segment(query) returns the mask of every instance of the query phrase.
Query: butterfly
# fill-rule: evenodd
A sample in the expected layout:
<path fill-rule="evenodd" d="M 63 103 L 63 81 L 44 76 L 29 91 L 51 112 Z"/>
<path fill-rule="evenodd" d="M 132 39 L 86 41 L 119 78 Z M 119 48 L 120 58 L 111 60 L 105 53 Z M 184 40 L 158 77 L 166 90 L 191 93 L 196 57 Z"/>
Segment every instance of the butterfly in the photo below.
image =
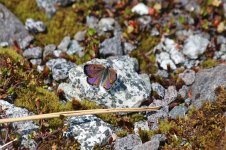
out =
<path fill-rule="evenodd" d="M 109 90 L 117 79 L 117 74 L 115 70 L 113 68 L 109 67 L 105 67 L 104 65 L 98 64 L 86 64 L 84 67 L 84 71 L 87 76 L 87 82 L 91 85 L 99 86 L 100 84 L 107 90 Z"/>

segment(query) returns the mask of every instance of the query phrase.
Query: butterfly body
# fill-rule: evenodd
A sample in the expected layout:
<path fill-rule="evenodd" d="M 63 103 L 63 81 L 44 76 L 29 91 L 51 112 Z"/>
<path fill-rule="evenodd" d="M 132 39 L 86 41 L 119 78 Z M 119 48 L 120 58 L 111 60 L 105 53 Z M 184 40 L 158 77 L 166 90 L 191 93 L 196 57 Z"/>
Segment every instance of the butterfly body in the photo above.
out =
<path fill-rule="evenodd" d="M 108 66 L 106 68 L 104 65 L 98 64 L 88 64 L 84 66 L 84 71 L 87 76 L 87 82 L 91 85 L 97 86 L 101 85 L 107 90 L 108 90 L 112 87 L 113 83 L 117 80 L 117 75 L 116 71 L 112 68 Z"/>

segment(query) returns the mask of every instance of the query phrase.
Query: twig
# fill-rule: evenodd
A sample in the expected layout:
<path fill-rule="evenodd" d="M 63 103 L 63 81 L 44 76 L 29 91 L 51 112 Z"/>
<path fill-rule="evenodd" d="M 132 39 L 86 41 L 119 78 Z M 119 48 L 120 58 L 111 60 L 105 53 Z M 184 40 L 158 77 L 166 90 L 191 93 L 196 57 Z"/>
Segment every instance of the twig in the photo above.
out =
<path fill-rule="evenodd" d="M 134 112 L 151 111 L 156 111 L 161 107 L 150 107 L 146 108 L 121 108 L 103 109 L 93 109 L 89 110 L 71 111 L 59 112 L 46 114 L 42 114 L 38 115 L 28 116 L 17 118 L 10 118 L 0 119 L 0 124 L 5 123 L 15 122 L 20 121 L 32 120 L 45 119 L 61 117 L 79 116 L 84 115 L 99 114 L 110 113 L 127 112 Z"/>
<path fill-rule="evenodd" d="M 15 138 L 15 139 L 1 146 L 0 144 L 0 150 L 11 149 L 12 147 L 13 142 L 17 141 L 17 138 Z"/>

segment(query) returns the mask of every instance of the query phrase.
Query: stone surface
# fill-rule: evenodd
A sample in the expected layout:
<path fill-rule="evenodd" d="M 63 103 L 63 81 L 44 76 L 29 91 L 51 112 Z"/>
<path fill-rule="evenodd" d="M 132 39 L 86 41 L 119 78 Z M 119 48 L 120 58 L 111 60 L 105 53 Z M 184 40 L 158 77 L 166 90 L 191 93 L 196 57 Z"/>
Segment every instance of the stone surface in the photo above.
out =
<path fill-rule="evenodd" d="M 12 45 L 14 40 L 20 41 L 29 35 L 29 34 L 22 23 L 20 22 L 14 14 L 9 11 L 6 7 L 1 4 L 0 5 L 0 11 L 2 15 L 1 14 L 0 21 L 0 43 L 3 42 L 8 42 L 10 46 L 11 45 Z"/>
<path fill-rule="evenodd" d="M 75 40 L 80 42 L 81 41 L 85 40 L 86 31 L 81 31 L 77 32 L 74 36 L 74 38 Z"/>
<path fill-rule="evenodd" d="M 109 18 L 111 17 L 107 18 L 101 18 L 98 24 L 98 29 L 104 31 L 104 32 L 109 31 L 110 31 L 114 30 L 114 26 L 115 22 L 114 18 Z"/>
<path fill-rule="evenodd" d="M 71 62 L 62 62 L 64 63 L 59 63 L 53 66 L 52 69 L 52 76 L 54 80 L 58 81 L 63 80 L 67 78 L 68 78 L 68 73 L 71 68 L 75 67 L 75 64 Z"/>
<path fill-rule="evenodd" d="M 114 35 L 114 37 L 109 39 L 104 40 L 100 45 L 99 47 L 100 49 L 99 51 L 101 55 L 108 56 L 123 55 L 122 45 L 121 40 L 121 33 L 119 32 L 115 32 Z"/>
<path fill-rule="evenodd" d="M 71 41 L 71 38 L 69 36 L 65 36 L 67 37 L 64 37 L 60 44 L 58 45 L 58 49 L 62 50 L 63 51 L 67 51 L 69 45 Z"/>
<path fill-rule="evenodd" d="M 177 96 L 177 91 L 175 86 L 169 86 L 168 89 L 165 90 L 165 94 L 164 98 L 163 102 L 164 101 L 168 104 L 169 104 L 175 100 Z"/>
<path fill-rule="evenodd" d="M 183 85 L 181 89 L 178 91 L 178 95 L 180 95 L 183 99 L 184 97 L 184 99 L 188 97 L 189 87 L 185 85 Z"/>
<path fill-rule="evenodd" d="M 50 45 L 46 45 L 44 48 L 43 54 L 43 58 L 47 58 L 45 57 L 50 56 L 54 55 L 54 50 L 56 49 L 56 45 L 52 44 L 48 44 Z"/>
<path fill-rule="evenodd" d="M 18 41 L 19 45 L 21 49 L 26 49 L 34 39 L 34 37 L 30 35 L 27 36 L 23 39 L 20 41 Z"/>
<path fill-rule="evenodd" d="M 125 137 L 116 139 L 114 147 L 115 150 L 131 150 L 137 145 L 141 145 L 142 143 L 142 142 L 139 136 L 134 134 L 130 134 Z"/>
<path fill-rule="evenodd" d="M 222 86 L 226 87 L 226 65 L 224 64 L 209 69 L 205 69 L 197 73 L 196 72 L 196 76 L 195 81 L 191 87 L 192 93 L 192 104 L 198 108 L 199 108 L 202 106 L 203 102 L 210 101 L 210 102 L 214 101 L 216 97 L 214 92 L 217 87 Z"/>
<path fill-rule="evenodd" d="M 149 8 L 143 3 L 139 3 L 132 8 L 132 12 L 136 13 L 140 15 L 147 15 L 149 12 Z"/>
<path fill-rule="evenodd" d="M 78 41 L 74 40 L 71 40 L 70 44 L 69 45 L 68 50 L 65 52 L 69 55 L 71 55 L 79 52 L 83 50 L 83 48 L 79 45 Z"/>
<path fill-rule="evenodd" d="M 98 19 L 96 17 L 92 16 L 86 16 L 86 25 L 90 28 L 97 28 L 98 24 Z"/>
<path fill-rule="evenodd" d="M 184 82 L 186 85 L 190 85 L 194 82 L 195 78 L 195 71 L 188 69 L 186 70 L 182 73 L 179 74 L 179 78 L 181 78 Z"/>
<path fill-rule="evenodd" d="M 104 105 L 110 108 L 114 108 L 119 107 L 119 108 L 126 107 L 139 107 L 142 102 L 147 99 L 150 93 L 151 89 L 147 88 L 145 82 L 137 72 L 137 60 L 133 58 L 126 56 L 122 56 L 120 57 L 111 57 L 107 60 L 103 59 L 94 59 L 86 63 L 89 64 L 102 64 L 106 66 L 110 66 L 116 70 L 117 74 L 117 79 L 113 85 L 110 90 L 106 90 L 100 85 L 99 87 L 95 86 L 91 86 L 91 85 L 87 83 L 87 76 L 85 75 L 83 65 L 77 66 L 69 71 L 69 77 L 70 83 L 61 83 L 58 88 L 63 90 L 69 100 L 73 97 L 79 100 L 86 99 L 95 101 L 96 103 Z"/>
<path fill-rule="evenodd" d="M 135 122 L 134 125 L 134 133 L 138 135 L 140 134 L 138 134 L 139 130 L 146 130 L 146 131 L 150 130 L 149 126 L 147 121 L 138 121 L 140 122 Z"/>
<path fill-rule="evenodd" d="M 9 43 L 7 42 L 1 42 L 0 45 L 1 48 L 4 48 L 9 46 Z"/>
<path fill-rule="evenodd" d="M 123 51 L 124 49 L 124 54 L 128 54 L 132 52 L 132 51 L 136 49 L 136 46 L 135 46 L 130 43 L 127 42 L 123 43 L 123 49 L 124 47 Z"/>
<path fill-rule="evenodd" d="M 68 73 L 70 69 L 76 66 L 75 64 L 71 62 L 66 60 L 67 59 L 60 58 L 56 58 L 58 59 L 52 59 L 47 62 L 46 65 L 52 72 L 52 75 L 53 79 L 57 81 L 66 79 L 67 77 L 68 79 Z"/>
<path fill-rule="evenodd" d="M 176 119 L 177 117 L 181 117 L 180 118 L 184 117 L 188 109 L 187 107 L 183 106 L 175 106 L 169 113 L 169 117 L 174 118 L 172 119 Z"/>
<path fill-rule="evenodd" d="M 42 61 L 42 59 L 31 59 L 30 62 L 34 65 L 40 65 Z"/>
<path fill-rule="evenodd" d="M 42 48 L 40 47 L 32 47 L 34 48 L 30 48 L 26 49 L 23 53 L 23 56 L 27 58 L 28 59 L 32 59 L 41 58 L 42 56 Z"/>
<path fill-rule="evenodd" d="M 16 122 L 12 123 L 12 127 L 14 128 L 16 133 L 18 133 L 22 136 L 22 140 L 21 143 L 24 147 L 30 149 L 34 149 L 37 145 L 38 144 L 33 141 L 35 140 L 30 139 L 26 139 L 26 136 L 31 133 L 37 130 L 38 130 L 39 127 L 36 125 L 35 125 L 33 121 L 23 121 L 21 122 Z M 7 101 L 1 100 L 0 101 L 0 105 L 5 112 L 7 118 L 18 118 L 20 117 L 33 115 L 35 115 L 27 110 L 27 109 L 16 107 L 12 104 L 8 103 Z M 29 143 L 31 144 L 28 144 Z"/>
<path fill-rule="evenodd" d="M 39 8 L 40 7 L 42 9 L 44 9 L 46 14 L 50 19 L 56 12 L 57 11 L 56 6 L 66 6 L 70 4 L 74 1 L 76 0 L 36 0 L 36 2 Z"/>
<path fill-rule="evenodd" d="M 163 86 L 156 82 L 157 83 L 152 83 L 152 91 L 155 91 L 162 99 L 164 97 L 165 93 L 165 88 Z"/>
<path fill-rule="evenodd" d="M 45 32 L 46 31 L 46 27 L 42 21 L 35 21 L 34 19 L 30 18 L 28 18 L 27 20 L 26 18 L 25 27 L 29 32 L 38 33 Z"/>
<path fill-rule="evenodd" d="M 205 51 L 209 43 L 209 40 L 201 35 L 202 34 L 195 34 L 197 35 L 192 35 L 187 39 L 186 40 L 184 45 L 183 52 L 185 55 L 191 59 L 197 59 L 199 55 L 203 54 Z"/>
<path fill-rule="evenodd" d="M 135 146 L 132 150 L 158 150 L 160 145 L 160 142 L 164 142 L 166 140 L 166 136 L 163 134 L 157 134 L 153 136 L 152 136 L 150 141 L 147 142 L 143 144 Z"/>
<path fill-rule="evenodd" d="M 93 115 L 83 115 L 85 116 L 80 116 L 72 117 L 68 118 L 65 122 L 65 124 L 69 126 L 68 130 L 64 132 L 64 136 L 67 137 L 72 137 L 76 140 L 81 144 L 80 148 L 82 149 L 80 150 L 92 150 L 95 144 L 103 145 L 106 144 L 108 142 L 108 138 L 111 136 L 112 132 L 110 125 L 106 123 L 100 119 Z"/>

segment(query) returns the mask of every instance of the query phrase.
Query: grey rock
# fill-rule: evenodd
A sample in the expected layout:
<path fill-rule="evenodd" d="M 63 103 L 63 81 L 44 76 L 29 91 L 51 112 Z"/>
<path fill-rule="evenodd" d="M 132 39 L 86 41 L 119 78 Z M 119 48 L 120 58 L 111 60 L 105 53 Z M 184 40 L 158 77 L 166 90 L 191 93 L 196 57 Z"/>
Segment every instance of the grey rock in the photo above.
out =
<path fill-rule="evenodd" d="M 146 86 L 149 91 L 150 93 L 152 89 L 151 81 L 150 83 L 150 77 L 146 74 L 140 74 L 140 76 L 143 80 L 144 81 Z"/>
<path fill-rule="evenodd" d="M 169 65 L 171 69 L 175 70 L 177 68 L 173 61 L 170 59 L 170 55 L 168 53 L 164 52 L 163 52 L 158 55 L 156 57 L 157 62 L 160 64 L 161 68 L 164 68 L 162 69 L 167 70 L 167 66 Z"/>
<path fill-rule="evenodd" d="M 21 49 L 26 49 L 34 39 L 34 37 L 30 35 L 26 36 L 25 38 L 18 42 Z"/>
<path fill-rule="evenodd" d="M 155 74 L 157 75 L 164 78 L 168 78 L 169 74 L 166 70 L 164 70 L 158 69 L 157 73 Z"/>
<path fill-rule="evenodd" d="M 190 85 L 194 82 L 195 78 L 195 71 L 188 69 L 186 70 L 182 73 L 179 74 L 179 78 L 181 78 L 184 82 L 186 85 Z"/>
<path fill-rule="evenodd" d="M 33 132 L 38 130 L 39 127 L 32 121 L 22 121 L 20 122 L 16 122 L 12 123 L 12 126 L 16 133 L 20 134 L 22 137 L 22 139 L 21 144 L 26 148 L 30 149 L 34 149 L 34 146 L 37 146 L 37 142 L 36 144 L 35 141 L 31 139 L 26 139 L 25 137 L 29 134 Z M 7 102 L 3 100 L 0 100 L 0 105 L 5 112 L 7 118 L 18 118 L 26 116 L 34 115 L 34 113 L 29 112 L 27 109 L 16 107 L 14 105 Z M 25 144 L 27 143 L 34 143 L 32 144 Z"/>
<path fill-rule="evenodd" d="M 151 123 L 152 123 L 151 128 L 151 130 L 154 130 L 158 129 L 159 121 L 159 119 L 163 119 L 167 117 L 168 117 L 168 113 L 169 109 L 167 105 L 167 103 L 166 105 L 163 101 L 159 100 L 154 100 L 154 101 L 151 105 L 150 103 L 150 107 L 157 106 L 162 106 L 162 108 L 161 109 L 154 112 L 149 112 L 151 113 L 147 114 L 148 121 Z"/>
<path fill-rule="evenodd" d="M 132 8 L 132 12 L 136 13 L 140 15 L 147 15 L 149 13 L 149 9 L 148 6 L 147 6 L 143 3 L 139 3 Z"/>
<path fill-rule="evenodd" d="M 0 20 L 0 43 L 3 42 L 8 42 L 10 46 L 11 45 L 12 45 L 14 40 L 20 41 L 29 35 L 29 34 L 26 29 L 25 29 L 23 24 L 19 21 L 15 15 L 9 11 L 6 7 L 1 4 L 0 5 L 0 11 L 1 15 Z"/>
<path fill-rule="evenodd" d="M 185 99 L 185 103 L 186 105 L 190 105 L 191 104 L 191 100 L 192 99 L 189 98 Z"/>
<path fill-rule="evenodd" d="M 61 83 L 58 88 L 59 89 L 63 90 L 69 101 L 73 97 L 79 100 L 88 99 L 94 101 L 99 104 L 105 105 L 105 106 L 110 108 L 121 107 L 139 107 L 142 102 L 147 99 L 150 94 L 150 89 L 146 86 L 145 82 L 136 71 L 138 63 L 136 59 L 125 56 L 119 57 L 111 57 L 107 59 L 93 59 L 85 64 L 101 64 L 105 66 L 109 66 L 113 68 L 117 73 L 117 79 L 109 90 L 104 90 L 102 83 L 98 86 L 91 86 L 87 81 L 87 76 L 84 72 L 84 65 L 79 65 L 69 71 L 69 83 Z"/>
<path fill-rule="evenodd" d="M 124 54 L 130 54 L 133 50 L 137 49 L 135 48 L 137 47 L 127 42 L 124 42 L 123 44 L 124 48 L 123 46 L 124 50 Z"/>
<path fill-rule="evenodd" d="M 97 28 L 98 24 L 98 19 L 96 17 L 92 16 L 86 16 L 86 25 L 90 28 Z"/>
<path fill-rule="evenodd" d="M 226 87 L 226 65 L 222 64 L 223 65 L 219 65 L 213 68 L 207 69 L 205 69 L 197 73 L 196 72 L 196 76 L 195 81 L 191 87 L 192 91 L 192 105 L 197 106 L 195 107 L 200 108 L 204 102 L 208 102 L 208 101 L 212 102 L 216 99 L 215 92 L 214 92 L 217 87 L 221 86 Z"/>
<path fill-rule="evenodd" d="M 220 44 L 218 45 L 222 44 L 226 44 L 226 37 L 225 37 L 221 35 L 219 36 L 217 36 L 217 44 Z"/>
<path fill-rule="evenodd" d="M 70 44 L 69 45 L 68 50 L 65 52 L 69 55 L 71 55 L 83 50 L 83 48 L 79 45 L 78 41 L 74 40 L 71 40 Z"/>
<path fill-rule="evenodd" d="M 54 50 L 56 49 L 56 45 L 52 44 L 48 44 L 50 45 L 46 45 L 44 48 L 43 54 L 43 58 L 47 58 L 45 57 L 50 56 L 54 54 Z"/>
<path fill-rule="evenodd" d="M 188 57 L 191 59 L 197 59 L 199 55 L 203 54 L 205 51 L 209 43 L 209 40 L 201 35 L 202 34 L 195 34 L 197 35 L 193 35 L 189 36 L 189 37 L 185 42 L 184 47 L 182 52 Z"/>
<path fill-rule="evenodd" d="M 141 145 L 142 143 L 142 142 L 139 136 L 132 134 L 129 135 L 125 137 L 116 139 L 114 147 L 114 149 L 119 150 L 131 150 L 137 145 Z"/>
<path fill-rule="evenodd" d="M 180 30 L 176 31 L 177 40 L 178 39 L 182 41 L 186 40 L 187 38 L 193 34 L 194 33 L 190 30 Z"/>
<path fill-rule="evenodd" d="M 68 78 L 68 73 L 71 68 L 75 67 L 75 64 L 71 62 L 62 62 L 64 63 L 59 63 L 53 66 L 52 69 L 52 75 L 54 80 L 58 81 L 63 80 L 67 78 Z"/>
<path fill-rule="evenodd" d="M 119 55 L 123 55 L 122 45 L 120 44 L 122 44 L 121 41 L 121 33 L 119 32 L 115 32 L 115 34 L 113 38 L 107 39 L 102 42 L 99 47 L 100 47 L 100 51 L 99 49 L 100 54 L 105 56 L 109 56 L 113 55 L 114 56 Z"/>
<path fill-rule="evenodd" d="M 159 36 L 160 34 L 157 28 L 154 27 L 151 31 L 151 35 L 154 36 Z"/>
<path fill-rule="evenodd" d="M 149 126 L 147 121 L 138 121 L 140 122 L 135 122 L 134 125 L 134 133 L 138 135 L 139 130 L 146 130 L 146 131 L 150 130 Z"/>
<path fill-rule="evenodd" d="M 160 142 L 164 142 L 166 140 L 166 136 L 163 134 L 157 134 L 153 136 L 152 136 L 150 141 L 147 142 L 143 144 L 135 146 L 133 149 L 134 150 L 158 150 L 160 145 Z"/>
<path fill-rule="evenodd" d="M 179 95 L 184 99 L 188 97 L 188 95 L 189 87 L 185 85 L 183 85 L 181 89 L 178 91 L 178 95 Z"/>
<path fill-rule="evenodd" d="M 0 48 L 5 48 L 9 46 L 9 43 L 7 42 L 1 42 L 0 44 Z"/>
<path fill-rule="evenodd" d="M 152 83 L 152 90 L 156 92 L 161 98 L 163 98 L 165 94 L 165 88 L 163 86 L 156 82 L 157 83 Z"/>
<path fill-rule="evenodd" d="M 74 36 L 74 38 L 75 40 L 80 42 L 81 41 L 85 40 L 86 31 L 81 31 L 77 32 Z"/>
<path fill-rule="evenodd" d="M 44 32 L 46 31 L 46 27 L 42 21 L 35 21 L 34 19 L 30 18 L 28 18 L 27 20 L 26 18 L 25 27 L 28 31 L 35 33 L 39 33 Z"/>
<path fill-rule="evenodd" d="M 68 130 L 64 132 L 64 136 L 67 137 L 72 137 L 76 140 L 81 144 L 80 147 L 83 150 L 92 150 L 95 145 L 97 144 L 102 145 L 106 144 L 108 139 L 111 135 L 112 133 L 111 126 L 100 119 L 93 115 L 83 115 L 85 116 L 80 116 L 72 117 L 68 118 L 65 122 L 65 124 L 69 126 Z"/>
<path fill-rule="evenodd" d="M 59 49 L 63 51 L 67 51 L 69 45 L 71 41 L 71 38 L 68 36 L 64 37 L 64 38 L 58 46 L 58 50 Z"/>
<path fill-rule="evenodd" d="M 98 29 L 105 32 L 107 31 L 111 31 L 114 30 L 114 26 L 115 22 L 114 18 L 109 18 L 111 17 L 107 18 L 103 18 L 99 21 L 98 25 Z"/>
<path fill-rule="evenodd" d="M 62 51 L 57 49 L 58 50 L 54 50 L 53 53 L 53 55 L 56 57 L 60 57 L 60 56 L 62 53 Z"/>
<path fill-rule="evenodd" d="M 40 65 L 42 61 L 42 59 L 31 59 L 30 62 L 34 65 Z"/>
<path fill-rule="evenodd" d="M 169 86 L 168 89 L 165 90 L 165 92 L 164 101 L 168 104 L 169 104 L 174 101 L 177 97 L 177 91 L 175 86 Z"/>
<path fill-rule="evenodd" d="M 40 47 L 32 47 L 34 48 L 30 48 L 26 49 L 23 53 L 23 56 L 27 58 L 28 59 L 32 59 L 41 58 L 42 56 L 42 48 Z"/>
<path fill-rule="evenodd" d="M 142 24 L 141 25 L 141 28 L 148 27 L 150 24 L 152 20 L 151 16 L 142 16 L 137 19 L 138 23 Z"/>
<path fill-rule="evenodd" d="M 66 6 L 70 4 L 74 1 L 76 0 L 36 0 L 36 2 L 39 8 L 44 9 L 47 16 L 50 18 L 55 14 L 57 10 L 55 6 Z"/>
<path fill-rule="evenodd" d="M 183 116 L 184 118 L 186 111 L 187 113 L 188 108 L 184 106 L 175 106 L 169 113 L 169 117 L 174 118 L 172 119 L 176 119 L 178 117 L 182 118 Z"/>
<path fill-rule="evenodd" d="M 62 58 L 58 58 L 56 59 L 52 59 L 47 62 L 46 65 L 51 71 L 52 69 L 55 65 L 60 64 L 66 62 L 67 62 L 67 60 Z"/>

